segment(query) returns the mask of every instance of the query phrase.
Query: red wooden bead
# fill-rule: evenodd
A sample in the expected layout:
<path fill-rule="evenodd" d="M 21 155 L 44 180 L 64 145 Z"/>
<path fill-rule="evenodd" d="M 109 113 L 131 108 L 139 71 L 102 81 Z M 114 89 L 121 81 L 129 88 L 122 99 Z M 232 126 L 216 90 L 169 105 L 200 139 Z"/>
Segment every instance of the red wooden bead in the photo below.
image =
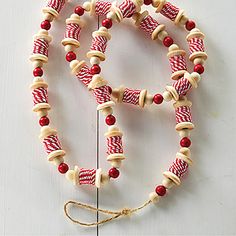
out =
<path fill-rule="evenodd" d="M 84 14 L 84 8 L 80 6 L 77 6 L 74 11 L 76 15 L 77 13 L 80 17 L 81 16 Z"/>
<path fill-rule="evenodd" d="M 40 126 L 45 126 L 49 125 L 50 121 L 48 117 L 46 116 L 44 116 L 40 118 L 39 121 Z"/>
<path fill-rule="evenodd" d="M 65 163 L 61 163 L 58 167 L 58 171 L 63 174 L 65 174 L 69 169 L 68 165 Z"/>
<path fill-rule="evenodd" d="M 163 101 L 163 96 L 160 94 L 156 94 L 155 96 L 154 94 L 153 100 L 155 104 L 161 104 Z"/>
<path fill-rule="evenodd" d="M 190 20 L 188 20 L 185 25 L 186 29 L 189 31 L 190 31 L 196 27 L 196 25 L 194 21 Z"/>
<path fill-rule="evenodd" d="M 95 74 L 99 74 L 101 71 L 101 69 L 99 65 L 97 64 L 96 64 L 92 66 L 90 70 L 93 75 Z"/>
<path fill-rule="evenodd" d="M 66 59 L 68 62 L 72 62 L 71 61 L 76 59 L 76 54 L 72 51 L 71 51 L 67 53 L 66 55 Z"/>
<path fill-rule="evenodd" d="M 190 147 L 191 145 L 191 140 L 187 137 L 185 137 L 181 139 L 180 144 L 181 147 Z"/>
<path fill-rule="evenodd" d="M 49 30 L 51 28 L 51 24 L 50 21 L 46 20 L 45 20 L 41 22 L 41 28 L 47 30 Z"/>
<path fill-rule="evenodd" d="M 166 193 L 166 188 L 162 185 L 158 185 L 160 186 L 157 186 L 155 190 L 158 195 L 160 196 L 164 196 Z"/>
<path fill-rule="evenodd" d="M 200 64 L 198 64 L 194 66 L 194 72 L 196 72 L 200 74 L 204 73 L 204 66 Z"/>
<path fill-rule="evenodd" d="M 109 125 L 114 125 L 116 121 L 116 120 L 115 116 L 112 115 L 108 115 L 105 120 L 106 124 Z"/>
<path fill-rule="evenodd" d="M 109 171 L 109 173 L 108 173 L 111 178 L 118 178 L 119 174 L 120 174 L 119 170 L 115 168 L 111 168 Z"/>
<path fill-rule="evenodd" d="M 41 67 L 38 67 L 33 70 L 33 74 L 35 77 L 39 76 L 40 78 L 43 74 L 43 71 Z"/>
<path fill-rule="evenodd" d="M 144 4 L 147 5 L 148 5 L 152 4 L 152 0 L 144 0 Z"/>
<path fill-rule="evenodd" d="M 174 43 L 174 41 L 170 36 L 166 36 L 163 41 L 164 46 L 169 47 Z"/>
<path fill-rule="evenodd" d="M 112 20 L 107 18 L 102 21 L 102 26 L 107 27 L 105 28 L 110 29 L 112 26 Z"/>
<path fill-rule="evenodd" d="M 112 91 L 112 89 L 109 85 L 108 87 L 109 92 L 111 95 Z"/>

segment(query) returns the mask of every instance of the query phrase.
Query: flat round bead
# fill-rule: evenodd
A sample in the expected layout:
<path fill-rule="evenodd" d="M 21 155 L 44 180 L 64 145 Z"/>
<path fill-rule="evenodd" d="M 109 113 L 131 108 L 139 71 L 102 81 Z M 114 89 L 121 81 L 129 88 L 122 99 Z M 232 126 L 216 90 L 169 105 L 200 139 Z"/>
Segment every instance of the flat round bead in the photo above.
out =
<path fill-rule="evenodd" d="M 115 116 L 111 115 L 108 115 L 105 120 L 106 124 L 110 126 L 110 125 L 114 125 L 116 121 L 116 120 Z"/>
<path fill-rule="evenodd" d="M 120 174 L 119 170 L 115 168 L 111 168 L 109 171 L 109 173 L 108 173 L 111 178 L 118 178 L 119 174 Z"/>
<path fill-rule="evenodd" d="M 49 30 L 51 28 L 51 24 L 50 21 L 46 20 L 45 20 L 41 22 L 41 28 L 47 30 Z"/>
<path fill-rule="evenodd" d="M 174 41 L 170 36 L 166 36 L 163 41 L 164 46 L 169 47 L 174 43 Z"/>
<path fill-rule="evenodd" d="M 166 193 L 166 188 L 162 185 L 160 185 L 156 187 L 155 192 L 160 196 L 164 196 Z"/>
<path fill-rule="evenodd" d="M 156 94 L 155 96 L 154 94 L 153 101 L 155 104 L 161 104 L 162 103 L 164 99 L 162 95 L 160 94 Z"/>
<path fill-rule="evenodd" d="M 191 140 L 187 137 L 185 137 L 181 139 L 180 144 L 181 147 L 187 147 L 187 148 L 191 146 Z"/>
<path fill-rule="evenodd" d="M 185 25 L 186 29 L 189 31 L 190 31 L 196 27 L 196 25 L 194 21 L 190 20 L 188 20 Z"/>
<path fill-rule="evenodd" d="M 66 59 L 69 63 L 70 62 L 76 59 L 76 54 L 72 51 L 71 51 L 67 53 L 66 55 Z"/>
<path fill-rule="evenodd" d="M 96 64 L 92 66 L 90 70 L 93 75 L 95 74 L 99 74 L 101 71 L 101 67 L 98 65 Z"/>
<path fill-rule="evenodd" d="M 36 77 L 41 77 L 43 75 L 43 71 L 41 67 L 38 67 L 33 70 L 33 75 Z"/>
<path fill-rule="evenodd" d="M 80 6 L 77 6 L 74 11 L 74 13 L 80 15 L 78 16 L 82 16 L 84 13 L 84 8 Z"/>
<path fill-rule="evenodd" d="M 65 163 L 61 163 L 58 167 L 58 171 L 63 174 L 65 174 L 69 169 L 68 165 Z"/>
<path fill-rule="evenodd" d="M 44 116 L 40 118 L 39 121 L 40 126 L 45 126 L 49 125 L 50 121 L 48 117 L 46 116 Z"/>
<path fill-rule="evenodd" d="M 104 19 L 102 22 L 102 26 L 108 29 L 110 29 L 112 26 L 112 20 L 108 18 Z"/>
<path fill-rule="evenodd" d="M 200 64 L 198 64 L 194 66 L 194 72 L 196 72 L 200 74 L 203 74 L 204 72 L 204 66 Z"/>

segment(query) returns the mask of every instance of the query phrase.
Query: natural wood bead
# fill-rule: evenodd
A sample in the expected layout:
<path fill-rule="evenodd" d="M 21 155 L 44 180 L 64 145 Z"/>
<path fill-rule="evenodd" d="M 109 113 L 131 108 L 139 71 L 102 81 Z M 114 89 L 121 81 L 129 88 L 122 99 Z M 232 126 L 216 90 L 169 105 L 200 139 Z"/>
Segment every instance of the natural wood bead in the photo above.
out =
<path fill-rule="evenodd" d="M 158 34 L 158 38 L 161 42 L 162 41 L 166 38 L 165 37 L 169 36 L 168 35 L 168 33 L 164 30 L 162 31 Z"/>
<path fill-rule="evenodd" d="M 109 19 L 114 20 L 116 20 L 116 16 L 115 12 L 109 11 L 111 12 L 107 13 L 106 17 Z"/>
<path fill-rule="evenodd" d="M 62 157 L 58 158 L 56 158 L 51 162 L 55 165 L 58 166 L 62 163 L 64 162 L 64 158 Z"/>
<path fill-rule="evenodd" d="M 39 60 L 36 60 L 32 62 L 33 66 L 33 68 L 42 67 L 43 67 L 43 61 Z"/>
<path fill-rule="evenodd" d="M 145 98 L 145 104 L 147 105 L 151 105 L 153 102 L 153 95 L 147 93 L 146 97 Z"/>
<path fill-rule="evenodd" d="M 95 56 L 92 56 L 90 59 L 90 64 L 93 65 L 97 64 L 98 66 L 100 63 L 100 58 Z"/>
<path fill-rule="evenodd" d="M 192 78 L 198 83 L 199 83 L 201 79 L 201 75 L 200 74 L 196 72 L 192 72 L 191 75 Z"/>
<path fill-rule="evenodd" d="M 178 131 L 179 135 L 181 138 L 186 137 L 190 137 L 190 130 L 188 129 L 183 129 Z"/>
<path fill-rule="evenodd" d="M 64 50 L 65 48 L 65 52 L 69 52 L 74 51 L 76 50 L 76 46 L 71 44 L 67 44 L 66 46 L 65 44 Z"/>
<path fill-rule="evenodd" d="M 199 64 L 204 65 L 205 61 L 203 58 L 195 58 L 193 62 L 195 66 L 196 65 Z"/>
<path fill-rule="evenodd" d="M 166 2 L 166 0 L 153 0 L 152 4 L 155 8 L 156 6 L 156 12 L 159 13 L 162 9 Z"/>
<path fill-rule="evenodd" d="M 90 11 L 91 5 L 91 3 L 89 2 L 84 2 L 83 5 L 82 5 L 85 11 Z"/>
<path fill-rule="evenodd" d="M 41 117 L 49 115 L 48 114 L 48 109 L 41 109 L 37 111 L 38 118 L 39 117 Z"/>
<path fill-rule="evenodd" d="M 103 185 L 109 182 L 110 180 L 110 176 L 108 174 L 102 173 L 101 178 L 101 184 L 103 184 Z"/>
<path fill-rule="evenodd" d="M 157 203 L 159 201 L 160 197 L 156 192 L 152 192 L 149 194 L 149 198 L 153 203 Z"/>
<path fill-rule="evenodd" d="M 171 188 L 175 185 L 173 181 L 171 179 L 164 177 L 163 181 L 162 179 L 162 184 L 165 188 L 166 186 L 166 189 L 170 189 Z"/>
<path fill-rule="evenodd" d="M 98 189 L 99 188 L 101 187 L 102 176 L 102 172 L 101 168 L 100 168 L 96 170 L 95 185 Z"/>
<path fill-rule="evenodd" d="M 182 16 L 180 20 L 180 24 L 183 25 L 187 24 L 186 23 L 189 19 L 187 16 L 183 15 Z"/>
<path fill-rule="evenodd" d="M 43 13 L 44 19 L 45 20 L 47 20 L 51 22 L 54 20 L 54 16 L 53 15 L 49 13 L 45 13 L 44 15 Z"/>
<path fill-rule="evenodd" d="M 115 160 L 117 159 L 115 159 L 111 161 L 110 160 L 112 167 L 116 168 L 120 168 L 122 163 L 120 159 Z"/>
<path fill-rule="evenodd" d="M 104 116 L 112 115 L 113 114 L 113 110 L 112 107 L 108 107 L 101 110 L 101 112 L 102 112 Z"/>
<path fill-rule="evenodd" d="M 164 100 L 167 102 L 171 101 L 173 97 L 172 96 L 170 92 L 169 91 L 165 91 L 162 95 L 163 95 Z"/>

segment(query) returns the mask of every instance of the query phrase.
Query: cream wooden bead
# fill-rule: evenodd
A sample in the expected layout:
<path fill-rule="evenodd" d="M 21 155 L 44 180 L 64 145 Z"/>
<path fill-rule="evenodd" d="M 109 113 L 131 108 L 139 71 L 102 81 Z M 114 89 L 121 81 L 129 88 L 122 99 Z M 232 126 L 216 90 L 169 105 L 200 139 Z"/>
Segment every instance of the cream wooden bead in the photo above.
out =
<path fill-rule="evenodd" d="M 56 158 L 52 161 L 54 165 L 58 166 L 62 163 L 64 162 L 64 158 L 62 157 L 58 158 Z"/>
<path fill-rule="evenodd" d="M 166 38 L 165 37 L 169 36 L 168 35 L 168 33 L 164 30 L 162 31 L 158 34 L 158 38 L 161 42 L 162 41 Z"/>
<path fill-rule="evenodd" d="M 102 174 L 102 169 L 100 168 L 96 170 L 95 182 L 95 186 L 98 188 L 102 187 L 101 186 Z"/>
<path fill-rule="evenodd" d="M 186 15 L 182 15 L 182 16 L 179 23 L 182 25 L 185 25 L 189 19 Z"/>
<path fill-rule="evenodd" d="M 171 179 L 164 177 L 164 179 L 162 181 L 162 185 L 167 189 L 168 189 L 172 188 L 175 184 Z"/>
<path fill-rule="evenodd" d="M 152 192 L 149 194 L 149 198 L 153 203 L 157 203 L 159 201 L 160 197 L 156 192 Z"/>
<path fill-rule="evenodd" d="M 153 95 L 149 94 L 147 94 L 145 98 L 145 104 L 147 105 L 151 105 L 153 102 Z"/>
<path fill-rule="evenodd" d="M 49 13 L 47 13 L 43 14 L 44 21 L 45 20 L 47 20 L 51 22 L 54 20 L 54 16 L 53 15 Z"/>
<path fill-rule="evenodd" d="M 72 44 L 67 44 L 66 46 L 65 44 L 64 50 L 65 48 L 65 52 L 75 51 L 76 50 L 76 46 Z"/>
<path fill-rule="evenodd" d="M 112 20 L 116 20 L 116 16 L 115 12 L 109 11 L 111 12 L 108 12 L 106 16 L 107 18 Z"/>
<path fill-rule="evenodd" d="M 205 64 L 205 60 L 204 59 L 200 57 L 201 58 L 195 58 L 193 61 L 194 65 L 200 64 L 203 65 Z"/>
<path fill-rule="evenodd" d="M 85 11 L 90 11 L 91 4 L 89 3 L 91 2 L 84 2 L 83 5 L 82 5 Z"/>
<path fill-rule="evenodd" d="M 192 78 L 198 83 L 199 83 L 201 79 L 201 75 L 200 74 L 196 72 L 192 72 L 191 75 Z"/>
<path fill-rule="evenodd" d="M 39 60 L 36 60 L 32 62 L 33 66 L 33 68 L 42 67 L 43 67 L 43 61 Z"/>
<path fill-rule="evenodd" d="M 180 137 L 182 138 L 186 137 L 190 137 L 190 130 L 188 129 L 183 129 L 178 131 Z"/>
<path fill-rule="evenodd" d="M 102 112 L 104 116 L 112 115 L 113 114 L 113 110 L 112 107 L 109 107 L 102 109 Z"/>
<path fill-rule="evenodd" d="M 159 13 L 162 9 L 166 2 L 166 0 L 153 0 L 152 3 L 153 6 L 156 7 L 156 12 Z"/>
<path fill-rule="evenodd" d="M 116 168 L 120 168 L 122 163 L 121 160 L 122 159 L 115 159 L 110 161 L 112 167 Z"/>
<path fill-rule="evenodd" d="M 108 174 L 102 173 L 101 178 L 101 184 L 103 184 L 103 185 L 109 182 L 110 180 L 110 176 Z"/>
<path fill-rule="evenodd" d="M 93 65 L 98 64 L 99 65 L 100 64 L 100 60 L 99 57 L 93 56 L 90 58 L 90 64 Z"/>
<path fill-rule="evenodd" d="M 34 77 L 33 82 L 34 83 L 40 82 L 44 82 L 44 79 L 41 77 Z"/>
<path fill-rule="evenodd" d="M 38 118 L 39 117 L 47 116 L 48 114 L 48 110 L 50 109 L 41 109 L 37 111 Z"/>
<path fill-rule="evenodd" d="M 169 91 L 165 91 L 162 95 L 165 101 L 168 102 L 172 100 L 173 98 L 170 92 Z"/>

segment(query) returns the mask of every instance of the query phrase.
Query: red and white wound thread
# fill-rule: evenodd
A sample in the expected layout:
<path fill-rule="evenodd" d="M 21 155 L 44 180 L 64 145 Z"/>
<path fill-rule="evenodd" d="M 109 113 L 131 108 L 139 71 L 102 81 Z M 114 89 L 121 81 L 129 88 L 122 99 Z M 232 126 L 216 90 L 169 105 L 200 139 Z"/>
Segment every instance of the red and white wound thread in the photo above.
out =
<path fill-rule="evenodd" d="M 61 150 L 62 149 L 61 146 L 60 142 L 57 136 L 58 135 L 51 135 L 43 139 L 43 143 L 46 151 L 47 153 L 48 154 L 52 152 L 57 150 Z"/>
<path fill-rule="evenodd" d="M 81 30 L 81 28 L 78 24 L 74 23 L 69 23 L 68 25 L 67 23 L 66 29 L 65 38 L 71 38 L 76 40 L 79 41 L 80 34 Z"/>
<path fill-rule="evenodd" d="M 192 118 L 191 111 L 189 106 L 180 106 L 175 109 L 176 117 L 176 124 L 182 123 L 185 122 L 191 122 L 192 124 Z"/>
<path fill-rule="evenodd" d="M 95 7 L 95 11 L 96 15 L 101 16 L 106 16 L 107 14 L 110 10 L 112 4 L 111 2 L 103 1 L 97 1 Z"/>
<path fill-rule="evenodd" d="M 76 76 L 87 88 L 88 84 L 92 81 L 93 74 L 92 76 L 90 69 L 87 65 L 84 65 L 76 75 Z"/>
<path fill-rule="evenodd" d="M 145 17 L 141 22 L 139 26 L 140 28 L 141 29 L 149 35 L 152 35 L 153 31 L 156 29 L 159 24 L 154 18 L 149 15 Z"/>
<path fill-rule="evenodd" d="M 92 44 L 90 49 L 92 50 L 99 51 L 103 53 L 105 53 L 106 47 L 107 47 L 107 43 L 108 41 L 106 37 L 102 36 L 95 36 L 93 39 Z"/>
<path fill-rule="evenodd" d="M 163 6 L 163 7 L 161 11 L 160 12 L 162 15 L 173 21 L 175 20 L 180 10 L 179 8 L 175 6 L 168 2 Z"/>
<path fill-rule="evenodd" d="M 176 55 L 174 56 L 169 58 L 170 65 L 171 67 L 172 73 L 182 70 L 187 70 L 186 60 L 184 56 L 185 55 Z"/>
<path fill-rule="evenodd" d="M 119 8 L 121 11 L 123 18 L 128 18 L 132 16 L 136 11 L 136 7 L 134 3 L 130 0 L 126 0 L 122 2 L 119 6 Z"/>
<path fill-rule="evenodd" d="M 41 87 L 34 89 L 32 92 L 33 97 L 33 101 L 34 105 L 41 103 L 48 103 L 48 94 L 47 89 L 43 87 Z"/>
<path fill-rule="evenodd" d="M 188 79 L 183 76 L 183 77 L 180 78 L 180 79 L 173 83 L 173 86 L 177 92 L 179 96 L 185 96 L 190 89 L 192 88 L 192 84 L 190 83 Z"/>
<path fill-rule="evenodd" d="M 192 38 L 188 41 L 189 43 L 189 49 L 191 54 L 195 52 L 204 52 L 205 50 L 204 46 L 204 42 L 203 39 L 199 38 Z"/>
<path fill-rule="evenodd" d="M 187 163 L 183 160 L 178 158 L 177 157 L 171 166 L 170 165 L 169 171 L 171 172 L 180 178 L 187 172 L 188 168 L 188 163 Z"/>
<path fill-rule="evenodd" d="M 125 103 L 133 104 L 134 105 L 138 105 L 139 103 L 139 99 L 141 91 L 142 90 L 137 90 L 126 88 L 125 89 L 123 95 L 123 100 L 121 100 Z"/>
<path fill-rule="evenodd" d="M 116 154 L 123 153 L 122 137 L 120 136 L 110 136 L 112 137 L 107 137 L 107 149 L 108 147 L 107 153 L 108 155 L 112 154 Z"/>
<path fill-rule="evenodd" d="M 47 7 L 51 7 L 52 8 L 59 13 L 60 13 L 60 12 L 65 4 L 66 1 L 64 0 L 49 0 L 47 4 Z"/>
<path fill-rule="evenodd" d="M 102 104 L 111 100 L 111 96 L 109 91 L 109 87 L 106 85 L 96 88 L 93 89 L 93 92 L 96 98 L 96 100 L 98 104 Z"/>
<path fill-rule="evenodd" d="M 34 41 L 33 50 L 33 54 L 40 54 L 45 56 L 48 57 L 48 52 L 49 44 L 45 39 L 39 38 L 40 39 L 35 39 Z"/>
<path fill-rule="evenodd" d="M 95 185 L 96 174 L 96 170 L 94 169 L 89 169 L 81 168 L 79 171 L 79 184 L 82 185 Z"/>

